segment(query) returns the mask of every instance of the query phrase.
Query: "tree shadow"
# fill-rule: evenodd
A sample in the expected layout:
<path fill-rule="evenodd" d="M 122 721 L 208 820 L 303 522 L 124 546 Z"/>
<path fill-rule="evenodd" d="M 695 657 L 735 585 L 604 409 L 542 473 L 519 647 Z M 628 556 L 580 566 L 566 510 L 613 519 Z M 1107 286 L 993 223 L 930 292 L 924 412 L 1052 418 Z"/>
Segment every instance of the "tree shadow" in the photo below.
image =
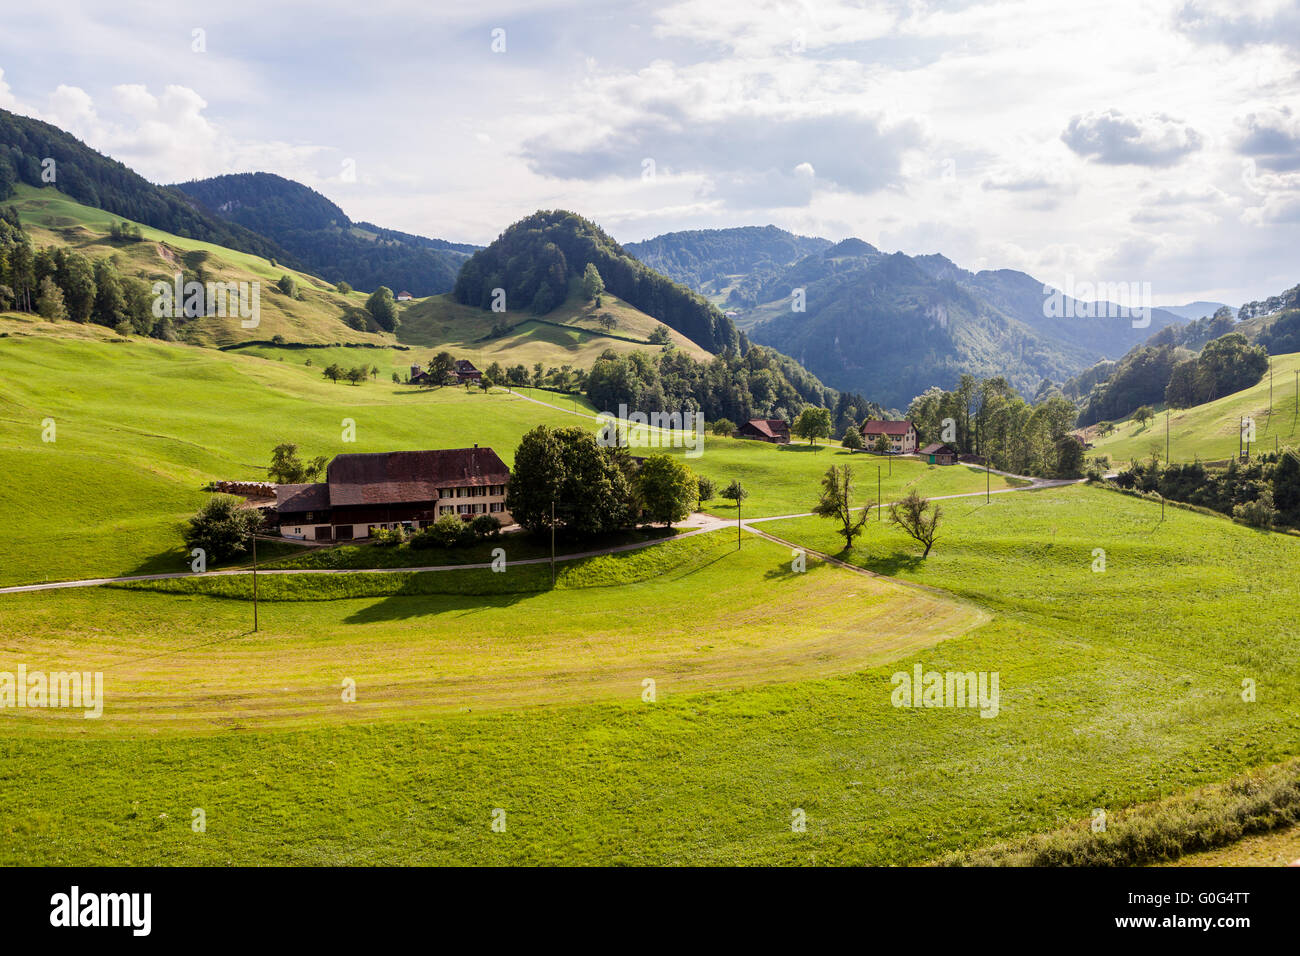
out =
<path fill-rule="evenodd" d="M 873 558 L 859 565 L 866 569 L 880 574 L 893 577 L 898 575 L 902 572 L 912 572 L 924 566 L 925 561 L 919 554 L 898 552 L 886 556 Z"/>
<path fill-rule="evenodd" d="M 508 608 L 530 597 L 549 592 L 549 582 L 546 588 L 482 594 L 395 594 L 378 599 L 344 618 L 345 623 L 354 624 L 377 623 L 432 616 L 449 615 L 468 618 L 485 611 Z M 277 602 L 278 607 L 291 602 Z"/>

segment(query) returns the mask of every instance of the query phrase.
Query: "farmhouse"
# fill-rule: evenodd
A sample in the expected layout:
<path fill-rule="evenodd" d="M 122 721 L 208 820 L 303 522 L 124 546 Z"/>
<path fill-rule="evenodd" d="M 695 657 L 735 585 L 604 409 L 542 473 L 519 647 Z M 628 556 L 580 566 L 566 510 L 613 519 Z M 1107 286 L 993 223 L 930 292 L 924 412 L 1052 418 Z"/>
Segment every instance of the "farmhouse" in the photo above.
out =
<path fill-rule="evenodd" d="M 409 383 L 414 384 L 426 385 L 432 384 L 432 380 L 427 371 L 418 365 L 411 365 L 410 370 Z"/>
<path fill-rule="evenodd" d="M 470 361 L 461 359 L 463 360 L 457 360 L 453 372 L 459 385 L 469 382 L 478 382 L 482 379 L 482 374 Z"/>
<path fill-rule="evenodd" d="M 891 451 L 898 454 L 912 454 L 917 448 L 917 431 L 909 420 L 893 421 L 867 420 L 860 427 L 867 448 L 872 449 L 881 435 L 885 435 L 890 443 Z"/>
<path fill-rule="evenodd" d="M 412 294 L 407 291 L 403 290 L 398 293 L 396 297 L 396 301 L 409 301 L 413 299 Z"/>
<path fill-rule="evenodd" d="M 790 443 L 790 430 L 787 422 L 779 419 L 752 419 L 738 427 L 734 436 L 738 438 L 759 440 L 772 443 L 785 444 Z"/>
<path fill-rule="evenodd" d="M 466 520 L 480 514 L 492 514 L 505 526 L 513 522 L 505 507 L 505 491 L 510 477 L 508 468 L 492 449 L 476 447 L 461 449 L 337 455 L 328 466 L 324 483 L 279 485 L 276 490 L 276 519 L 283 537 L 322 541 L 329 540 L 344 541 L 369 537 L 373 529 L 405 526 L 410 530 L 426 527 L 445 514 L 458 514 Z"/>
<path fill-rule="evenodd" d="M 947 444 L 941 443 L 932 443 L 919 450 L 919 456 L 930 464 L 943 465 L 951 465 L 956 463 L 957 457 L 957 451 Z"/>

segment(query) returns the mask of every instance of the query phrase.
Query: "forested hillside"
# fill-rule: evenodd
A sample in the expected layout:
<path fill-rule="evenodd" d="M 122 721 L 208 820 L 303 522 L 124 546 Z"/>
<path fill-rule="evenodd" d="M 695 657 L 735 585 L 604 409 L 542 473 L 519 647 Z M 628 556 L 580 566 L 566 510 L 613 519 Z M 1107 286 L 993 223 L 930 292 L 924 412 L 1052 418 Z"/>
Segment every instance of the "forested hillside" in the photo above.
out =
<path fill-rule="evenodd" d="M 605 289 L 714 353 L 740 349 L 741 339 L 731 321 L 705 299 L 637 261 L 596 224 L 565 210 L 539 211 L 507 228 L 495 242 L 474 254 L 462 268 L 455 285 L 455 298 L 460 303 L 490 310 L 496 305 L 497 289 L 505 291 L 501 308 L 527 309 L 536 315 L 546 315 L 567 300 L 570 282 L 584 276 L 588 264 L 594 266 Z"/>
<path fill-rule="evenodd" d="M 38 188 L 52 185 L 76 201 L 171 233 L 278 260 L 282 264 L 298 268 L 300 263 L 271 239 L 215 215 L 195 199 L 173 188 L 154 185 L 121 163 L 100 154 L 55 126 L 0 109 L 0 201 L 10 197 L 17 182 Z"/>
<path fill-rule="evenodd" d="M 262 172 L 219 176 L 180 184 L 176 187 L 231 221 L 268 236 L 299 259 L 308 270 L 333 283 L 344 281 L 354 288 L 371 291 L 381 286 L 422 296 L 450 292 L 461 265 L 477 247 L 387 230 L 368 223 L 354 223 L 339 206 L 309 187 L 276 175 Z"/>

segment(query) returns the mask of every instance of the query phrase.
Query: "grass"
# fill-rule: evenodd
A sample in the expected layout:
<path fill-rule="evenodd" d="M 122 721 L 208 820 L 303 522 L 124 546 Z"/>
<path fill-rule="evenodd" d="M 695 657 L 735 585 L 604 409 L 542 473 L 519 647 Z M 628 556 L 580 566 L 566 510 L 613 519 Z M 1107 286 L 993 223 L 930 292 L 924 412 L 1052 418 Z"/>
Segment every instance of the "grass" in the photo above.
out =
<path fill-rule="evenodd" d="M 1273 390 L 1271 415 L 1269 401 L 1269 374 L 1256 385 L 1209 403 L 1188 409 L 1171 409 L 1169 417 L 1169 457 L 1174 462 L 1221 460 L 1238 454 L 1242 417 L 1249 417 L 1255 420 L 1256 442 L 1251 449 L 1252 453 L 1272 451 L 1276 443 L 1280 447 L 1300 445 L 1300 417 L 1297 413 L 1296 375 L 1300 372 L 1300 353 L 1271 356 Z M 1154 453 L 1165 460 L 1165 414 L 1162 409 L 1145 427 L 1130 419 L 1117 423 L 1115 431 L 1105 438 L 1095 439 L 1091 455 L 1109 455 L 1113 463 L 1122 465 L 1133 459 L 1146 460 Z"/>
<path fill-rule="evenodd" d="M 575 418 L 504 392 L 488 394 L 451 388 L 423 391 L 379 380 L 356 386 L 329 383 L 317 370 L 244 355 L 140 339 L 114 340 L 83 326 L 84 338 L 25 334 L 27 323 L 0 321 L 13 334 L 0 340 L 0 465 L 6 477 L 0 485 L 0 520 L 7 530 L 0 548 L 0 584 L 188 570 L 178 530 L 206 499 L 201 487 L 215 479 L 264 479 L 272 447 L 283 441 L 297 442 L 304 457 L 351 452 L 481 445 L 493 447 L 509 464 L 521 434 L 538 424 L 571 424 Z M 54 419 L 56 441 L 44 443 L 42 421 Z M 343 442 L 343 420 L 355 421 L 355 442 Z"/>
<path fill-rule="evenodd" d="M 1239 778 L 1104 817 L 1104 826 L 1095 828 L 1091 819 L 1052 833 L 947 857 L 943 862 L 950 865 L 1001 866 L 1132 866 L 1171 861 L 1231 845 L 1225 853 L 1237 855 L 1237 843 L 1246 837 L 1282 830 L 1292 845 L 1296 838 L 1286 832 L 1300 823 L 1300 762 L 1290 761 L 1285 764 L 1262 769 Z M 1210 865 L 1203 859 L 1195 865 Z"/>
<path fill-rule="evenodd" d="M 123 220 L 102 210 L 77 203 L 53 187 L 37 188 L 20 184 L 6 204 L 15 206 L 36 247 L 58 245 L 77 250 L 93 259 L 107 256 L 117 260 L 119 272 L 149 281 L 170 281 L 182 263 L 190 273 L 200 264 L 213 281 L 260 282 L 259 326 L 244 330 L 239 318 L 201 317 L 185 333 L 194 344 L 221 345 L 253 339 L 269 339 L 278 334 L 293 342 L 319 343 L 338 342 L 393 342 L 392 336 L 354 330 L 343 320 L 363 312 L 366 295 L 358 291 L 343 296 L 322 279 L 272 263 L 267 259 L 206 242 L 185 238 L 138 223 L 145 241 L 125 242 L 111 240 L 110 225 Z M 286 273 L 295 278 L 302 298 L 294 301 L 271 288 Z"/>
<path fill-rule="evenodd" d="M 546 564 L 432 573 L 262 576 L 259 632 L 252 633 L 249 577 L 190 578 L 86 591 L 9 596 L 0 642 L 32 669 L 104 671 L 109 698 L 101 721 L 55 710 L 6 711 L 4 733 L 35 737 L 130 736 L 312 726 L 547 703 L 639 699 L 644 677 L 655 679 L 660 697 L 853 672 L 953 636 L 985 619 L 967 605 L 816 563 L 805 574 L 792 571 L 785 548 L 755 540 L 738 552 L 730 535 L 713 531 L 656 547 L 560 564 L 555 588 Z M 334 690 L 351 677 L 361 691 L 355 704 L 344 705 Z M 756 579 L 783 596 L 775 605 L 752 587 Z M 791 615 L 816 616 L 816 623 L 790 628 Z M 383 586 L 382 598 L 361 600 L 368 585 Z"/>
<path fill-rule="evenodd" d="M 583 300 L 575 285 L 566 302 L 545 316 L 537 317 L 526 311 L 493 312 L 458 304 L 450 294 L 415 300 L 401 307 L 398 338 L 403 343 L 435 350 L 446 348 L 484 368 L 495 360 L 506 366 L 523 364 L 530 369 L 536 361 L 548 367 L 566 365 L 589 369 L 606 348 L 622 354 L 636 350 L 654 352 L 661 347 L 646 343 L 647 336 L 661 323 L 613 295 L 606 293 L 599 308 L 593 302 Z M 676 331 L 670 331 L 672 344 L 701 362 L 712 358 L 710 353 Z M 598 315 L 608 312 L 617 318 L 617 326 L 607 335 L 597 322 Z M 488 339 L 493 326 L 501 321 L 511 327 L 509 334 Z"/>
<path fill-rule="evenodd" d="M 0 862 L 244 864 L 580 863 L 910 864 L 1050 830 L 1087 817 L 1093 807 L 1120 808 L 1190 790 L 1297 756 L 1300 738 L 1300 643 L 1290 614 L 1299 563 L 1294 541 L 1189 512 L 1166 514 L 1138 499 L 1076 486 L 949 502 L 945 534 L 925 563 L 909 540 L 876 525 L 852 561 L 956 595 L 906 594 L 937 601 L 932 612 L 888 606 L 895 587 L 813 561 L 803 576 L 791 572 L 789 549 L 748 536 L 738 555 L 729 534 L 701 535 L 592 565 L 595 585 L 466 599 L 452 593 L 265 604 L 264 633 L 248 634 L 248 603 L 198 594 L 107 590 L 5 596 L 0 661 L 104 669 L 110 705 L 100 723 L 54 713 L 0 715 Z M 918 663 L 936 670 L 1000 672 L 1001 712 L 991 721 L 970 710 L 893 708 L 890 675 Z M 826 522 L 802 518 L 762 526 L 807 546 L 839 548 Z M 922 637 L 923 628 L 978 604 L 991 620 L 946 641 Z M 667 675 L 653 704 L 642 699 L 642 680 Z M 357 704 L 338 702 L 344 676 L 357 680 Z M 207 811 L 207 833 L 189 829 L 193 807 Z M 628 573 L 642 560 L 669 562 L 645 576 Z M 1106 572 L 1092 572 L 1094 547 L 1106 548 Z M 791 832 L 793 810 L 807 813 L 807 833 Z M 493 809 L 506 810 L 507 832 L 492 832 Z M 1256 681 L 1257 700 L 1241 700 L 1245 677 Z"/>

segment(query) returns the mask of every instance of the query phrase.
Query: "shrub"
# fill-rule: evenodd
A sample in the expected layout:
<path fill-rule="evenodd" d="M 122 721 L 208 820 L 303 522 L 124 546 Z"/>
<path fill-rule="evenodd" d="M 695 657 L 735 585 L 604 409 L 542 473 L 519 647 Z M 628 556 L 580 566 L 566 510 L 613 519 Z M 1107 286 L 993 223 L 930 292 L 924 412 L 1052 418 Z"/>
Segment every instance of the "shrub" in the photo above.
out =
<path fill-rule="evenodd" d="M 408 537 L 407 529 L 400 524 L 394 529 L 378 527 L 371 532 L 370 538 L 374 545 L 387 547 L 396 546 L 405 542 Z"/>
<path fill-rule="evenodd" d="M 716 495 L 716 491 L 714 483 L 711 478 L 704 476 L 698 476 L 698 498 L 699 502 L 703 503 L 713 499 Z"/>
<path fill-rule="evenodd" d="M 1267 529 L 1272 527 L 1277 519 L 1278 513 L 1274 506 L 1272 492 L 1265 488 L 1255 500 L 1234 506 L 1232 512 L 1235 519 L 1242 521 L 1252 527 Z"/>
<path fill-rule="evenodd" d="M 418 548 L 431 548 L 435 547 L 450 548 L 473 543 L 475 539 L 475 534 L 467 523 L 455 514 L 446 514 L 423 530 L 412 539 L 412 546 Z"/>
<path fill-rule="evenodd" d="M 230 495 L 217 495 L 208 500 L 204 505 L 189 521 L 182 534 L 187 548 L 200 548 L 204 550 L 209 561 L 218 561 L 244 553 L 247 549 L 250 535 L 258 530 L 262 523 L 261 513 L 255 509 L 245 508 L 241 499 Z"/>
<path fill-rule="evenodd" d="M 498 518 L 490 514 L 479 514 L 468 525 L 471 532 L 478 538 L 498 537 L 500 532 L 501 524 Z"/>

